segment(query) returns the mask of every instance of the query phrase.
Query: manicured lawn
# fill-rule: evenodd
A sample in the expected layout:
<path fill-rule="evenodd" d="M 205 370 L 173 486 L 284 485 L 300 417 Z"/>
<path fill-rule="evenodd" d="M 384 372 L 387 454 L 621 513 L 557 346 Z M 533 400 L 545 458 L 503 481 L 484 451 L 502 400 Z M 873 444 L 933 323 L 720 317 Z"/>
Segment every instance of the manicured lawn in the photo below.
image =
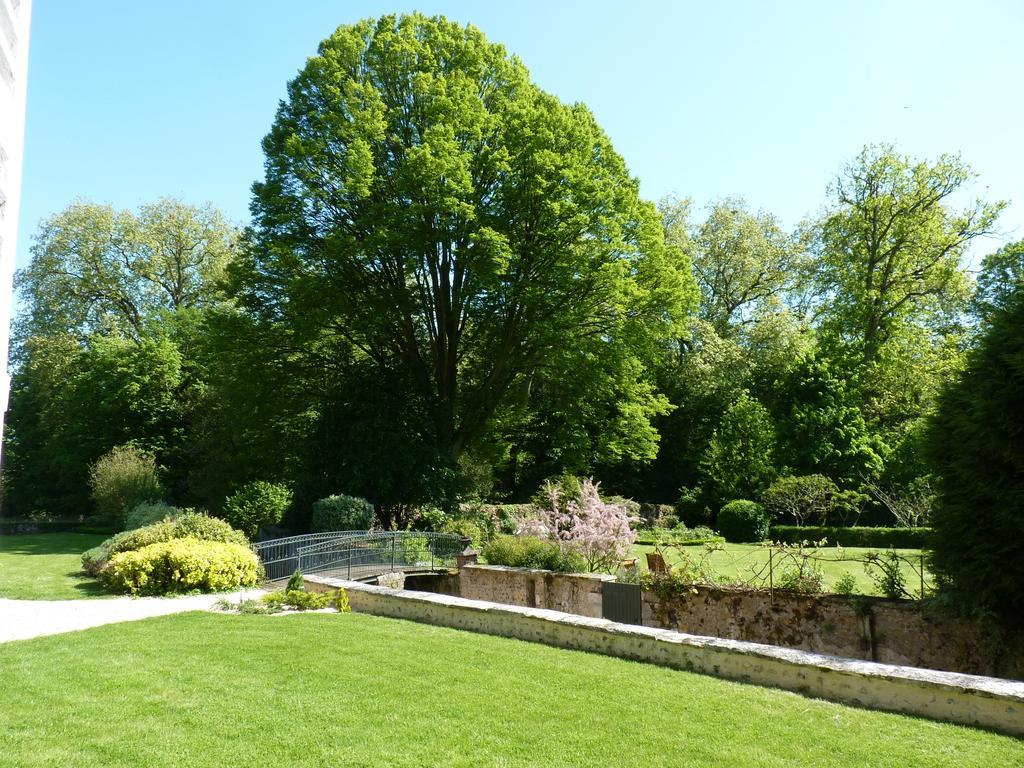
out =
<path fill-rule="evenodd" d="M 819 552 L 826 588 L 830 589 L 842 574 L 851 573 L 856 579 L 858 593 L 870 595 L 880 594 L 860 559 L 869 551 L 885 551 L 877 549 L 845 547 L 823 547 Z M 770 554 L 767 549 L 755 544 L 730 544 L 724 544 L 724 550 L 712 553 L 710 560 L 712 568 L 727 580 L 750 579 L 755 572 L 764 571 Z M 920 590 L 920 577 L 917 570 L 904 563 L 902 568 L 908 589 L 916 596 Z M 636 545 L 633 552 L 642 568 L 646 568 L 645 553 L 655 551 L 653 546 Z M 680 558 L 679 549 L 672 547 L 666 547 L 662 550 L 669 562 L 677 562 Z M 699 559 L 704 550 L 702 545 L 681 548 L 693 559 Z M 921 550 L 901 549 L 895 551 L 915 559 L 915 567 L 918 567 Z M 926 573 L 926 588 L 930 583 L 930 576 Z"/>
<path fill-rule="evenodd" d="M 102 596 L 105 594 L 97 581 L 81 573 L 81 552 L 100 544 L 106 538 L 101 535 L 70 533 L 49 533 L 43 534 L 0 536 L 0 597 L 7 598 L 43 600 L 72 599 Z"/>
<path fill-rule="evenodd" d="M 787 693 L 617 659 L 372 616 L 327 614 L 275 617 L 185 614 L 0 645 L 0 765 L 35 766 L 292 766 L 799 766 L 1021 766 L 1024 746 L 1016 739 L 968 728 L 835 705 Z"/>

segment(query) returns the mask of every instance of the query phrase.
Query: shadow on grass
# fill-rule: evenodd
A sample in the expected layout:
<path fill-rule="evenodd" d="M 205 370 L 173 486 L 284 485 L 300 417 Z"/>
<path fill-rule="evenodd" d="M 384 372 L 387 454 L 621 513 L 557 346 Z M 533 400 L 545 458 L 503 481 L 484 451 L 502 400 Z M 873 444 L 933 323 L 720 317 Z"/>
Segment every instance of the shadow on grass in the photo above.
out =
<path fill-rule="evenodd" d="M 86 550 L 96 546 L 105 540 L 106 536 L 94 534 L 66 533 L 50 533 L 46 534 L 0 535 L 0 553 L 32 555 L 65 555 L 80 554 Z"/>
<path fill-rule="evenodd" d="M 80 591 L 83 596 L 92 597 L 113 597 L 117 595 L 108 592 L 98 580 L 84 574 L 80 571 L 74 571 L 67 574 L 67 578 L 73 580 L 73 585 L 74 589 Z"/>

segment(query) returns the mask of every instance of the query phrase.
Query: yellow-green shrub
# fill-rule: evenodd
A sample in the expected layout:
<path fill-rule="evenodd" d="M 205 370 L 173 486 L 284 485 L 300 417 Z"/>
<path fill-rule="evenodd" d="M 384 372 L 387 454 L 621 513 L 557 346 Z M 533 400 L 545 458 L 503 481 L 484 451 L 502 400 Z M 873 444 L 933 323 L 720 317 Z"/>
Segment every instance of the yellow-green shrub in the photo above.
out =
<path fill-rule="evenodd" d="M 262 564 L 250 548 L 234 543 L 205 541 L 193 538 L 182 538 L 152 544 L 137 550 L 115 554 L 100 575 L 106 586 L 114 590 L 147 595 L 197 591 L 213 592 L 257 585 L 263 577 Z"/>

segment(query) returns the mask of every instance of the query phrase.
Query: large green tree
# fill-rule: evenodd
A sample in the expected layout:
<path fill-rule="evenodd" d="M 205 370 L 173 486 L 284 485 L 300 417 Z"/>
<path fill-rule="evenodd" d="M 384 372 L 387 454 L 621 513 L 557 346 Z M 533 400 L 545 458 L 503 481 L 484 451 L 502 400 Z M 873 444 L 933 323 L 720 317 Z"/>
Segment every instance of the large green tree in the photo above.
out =
<path fill-rule="evenodd" d="M 248 257 L 234 274 L 237 299 L 256 321 L 286 327 L 296 348 L 315 356 L 327 349 L 405 387 L 405 408 L 420 409 L 431 429 L 435 452 L 451 467 L 491 429 L 495 415 L 566 348 L 591 348 L 597 339 L 620 350 L 646 350 L 657 338 L 676 336 L 695 296 L 685 254 L 664 244 L 656 209 L 639 198 L 637 182 L 584 105 L 566 105 L 533 85 L 524 66 L 473 28 L 415 14 L 339 27 L 291 83 L 264 144 L 266 177 L 254 187 Z M 621 397 L 650 397 L 639 383 L 622 388 Z M 645 377 L 644 365 L 616 367 L 634 380 Z"/>

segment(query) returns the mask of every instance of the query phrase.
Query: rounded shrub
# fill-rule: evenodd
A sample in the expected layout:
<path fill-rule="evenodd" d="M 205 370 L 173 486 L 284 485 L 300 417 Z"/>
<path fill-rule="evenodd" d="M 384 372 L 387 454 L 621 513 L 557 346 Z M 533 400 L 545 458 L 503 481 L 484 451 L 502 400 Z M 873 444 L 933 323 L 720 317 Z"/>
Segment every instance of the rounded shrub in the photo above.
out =
<path fill-rule="evenodd" d="M 255 537 L 261 525 L 271 525 L 279 523 L 292 501 L 292 493 L 284 484 L 255 481 L 244 486 L 225 501 L 223 516 L 233 527 L 245 533 L 250 539 Z"/>
<path fill-rule="evenodd" d="M 175 517 L 179 511 L 176 507 L 171 506 L 162 501 L 156 502 L 146 501 L 136 505 L 125 514 L 125 530 L 130 531 L 169 518 Z"/>
<path fill-rule="evenodd" d="M 127 512 L 143 502 L 156 502 L 164 495 L 154 457 L 133 445 L 123 445 L 115 447 L 98 459 L 90 469 L 89 483 L 98 514 L 103 519 L 120 526 Z"/>
<path fill-rule="evenodd" d="M 317 500 L 312 506 L 312 528 L 314 532 L 358 530 L 368 530 L 374 521 L 374 506 L 364 498 L 340 494 L 336 494 Z"/>
<path fill-rule="evenodd" d="M 735 500 L 728 503 L 721 508 L 718 518 L 718 531 L 728 542 L 759 542 L 765 540 L 768 536 L 770 525 L 770 517 L 761 505 L 749 500 Z"/>
<path fill-rule="evenodd" d="M 567 572 L 580 572 L 586 570 L 586 565 L 580 556 L 574 553 L 562 552 L 554 542 L 531 536 L 499 535 L 486 544 L 483 550 L 483 555 L 488 564 Z"/>
<path fill-rule="evenodd" d="M 155 595 L 196 591 L 215 592 L 257 585 L 262 580 L 263 570 L 259 559 L 249 547 L 234 543 L 203 541 L 195 538 L 184 538 L 152 544 L 135 551 L 118 553 L 112 557 L 100 576 L 105 585 L 112 590 L 143 595 Z"/>

